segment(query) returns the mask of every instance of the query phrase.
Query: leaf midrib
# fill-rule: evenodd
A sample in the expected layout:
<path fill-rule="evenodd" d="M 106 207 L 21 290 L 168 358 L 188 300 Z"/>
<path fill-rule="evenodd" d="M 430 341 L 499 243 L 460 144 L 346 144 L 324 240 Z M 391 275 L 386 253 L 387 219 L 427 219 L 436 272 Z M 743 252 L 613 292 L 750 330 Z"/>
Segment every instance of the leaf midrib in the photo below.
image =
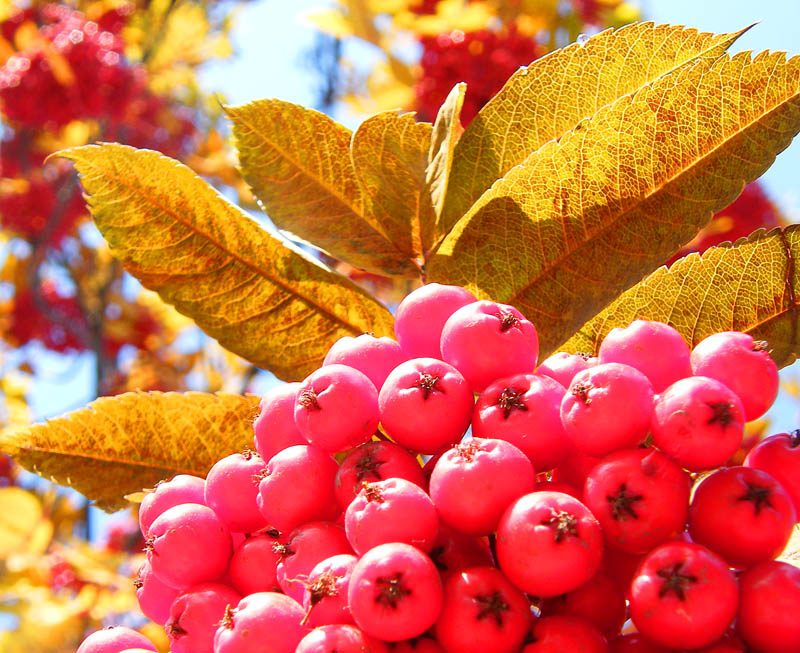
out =
<path fill-rule="evenodd" d="M 79 453 L 39 446 L 22 445 L 14 444 L 20 452 L 31 454 L 40 454 L 55 455 L 85 460 L 137 467 L 158 470 L 176 471 L 180 473 L 192 474 L 196 474 L 200 471 L 195 468 L 187 468 L 178 466 L 132 461 L 128 459 L 97 455 L 89 455 L 83 452 Z M 14 435 L 18 435 L 25 431 L 14 432 Z M 36 464 L 33 460 L 32 464 Z"/>
<path fill-rule="evenodd" d="M 630 208 L 621 212 L 612 220 L 606 223 L 586 238 L 575 248 L 570 250 L 544 267 L 538 275 L 523 286 L 506 301 L 516 301 L 530 288 L 540 281 L 570 257 L 588 245 L 600 235 L 614 227 L 630 213 L 639 209 L 647 201 L 673 182 L 692 170 L 718 151 L 737 136 L 743 133 L 769 116 L 800 97 L 800 91 L 797 91 L 790 96 L 780 102 L 767 112 L 758 114 L 757 118 L 749 122 L 735 132 L 731 134 L 715 147 L 709 150 L 671 177 L 644 195 L 640 201 Z M 485 192 L 490 192 L 491 188 Z"/>
<path fill-rule="evenodd" d="M 179 214 L 161 205 L 153 198 L 145 194 L 116 175 L 110 172 L 105 172 L 91 161 L 84 158 L 84 162 L 98 172 L 112 179 L 121 186 L 138 195 L 144 200 L 165 213 L 194 233 L 221 250 L 244 266 L 252 270 L 264 279 L 284 290 L 287 294 L 297 297 L 323 314 L 327 316 L 333 321 L 356 333 L 361 333 L 362 329 L 357 326 L 351 324 L 328 310 L 325 305 L 313 301 L 300 292 L 289 287 L 278 277 L 273 277 L 268 274 L 258 265 L 243 258 L 228 248 L 219 243 L 192 223 L 184 221 Z M 252 226 L 262 231 L 251 218 L 231 205 L 230 206 L 242 218 L 253 222 Z M 227 203 L 217 192 L 213 187 L 209 186 L 210 191 L 219 199 Z M 336 272 L 322 269 L 330 274 L 338 277 Z M 273 238 L 270 234 L 264 231 L 264 235 L 268 238 Z M 306 261 L 310 265 L 316 265 L 310 261 Z M 286 247 L 286 245 L 277 241 L 281 246 Z M 295 251 L 291 253 L 300 256 Z"/>

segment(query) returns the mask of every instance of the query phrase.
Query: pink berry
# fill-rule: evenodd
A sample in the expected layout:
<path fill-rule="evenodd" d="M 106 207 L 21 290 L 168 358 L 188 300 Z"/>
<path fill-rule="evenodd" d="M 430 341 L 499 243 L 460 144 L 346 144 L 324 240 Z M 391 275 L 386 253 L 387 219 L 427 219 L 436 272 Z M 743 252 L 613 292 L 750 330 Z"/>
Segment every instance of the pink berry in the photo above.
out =
<path fill-rule="evenodd" d="M 243 595 L 261 592 L 280 591 L 277 579 L 277 566 L 282 558 L 281 552 L 274 545 L 283 543 L 277 530 L 273 530 L 246 539 L 234 552 L 230 562 L 229 571 L 230 580 L 234 588 Z"/>
<path fill-rule="evenodd" d="M 620 363 L 628 365 L 640 371 L 648 378 L 655 393 L 659 393 L 676 381 L 692 375 L 689 346 L 677 330 L 666 324 L 654 321 L 635 320 L 626 328 L 615 328 L 610 331 L 601 344 L 598 354 L 599 363 Z"/>
<path fill-rule="evenodd" d="M 603 456 L 617 449 L 634 447 L 646 437 L 651 422 L 653 393 L 649 381 L 641 372 L 627 365 L 615 363 L 599 364 L 575 375 L 561 403 L 561 416 L 563 427 L 577 449 L 591 456 Z"/>
<path fill-rule="evenodd" d="M 209 507 L 198 504 L 181 504 L 162 513 L 151 525 L 146 542 L 147 555 L 153 571 L 162 582 L 174 588 L 187 588 L 200 583 L 218 580 L 226 573 L 232 552 L 232 542 L 229 529 Z M 192 555 L 193 551 L 202 553 L 202 555 Z"/>
<path fill-rule="evenodd" d="M 490 384 L 497 379 L 520 374 L 532 373 L 536 366 L 538 355 L 538 339 L 535 327 L 513 306 L 483 300 L 466 305 L 454 313 L 447 321 L 442 332 L 441 346 L 443 358 L 461 372 L 474 392 L 481 392 Z"/>
<path fill-rule="evenodd" d="M 379 397 L 380 420 L 388 435 L 400 445 L 419 453 L 434 454 L 446 447 L 459 441 L 469 426 L 474 404 L 473 394 L 462 375 L 452 365 L 430 358 L 412 359 L 401 364 L 391 373 L 384 384 Z"/>
<path fill-rule="evenodd" d="M 178 597 L 173 603 L 170 610 L 170 617 L 165 627 L 170 643 L 171 653 L 214 653 L 213 643 L 218 624 L 225 614 L 227 608 L 233 608 L 238 604 L 241 598 L 237 592 L 227 586 L 215 583 L 205 583 L 193 587 Z"/>
<path fill-rule="evenodd" d="M 579 372 L 598 364 L 598 359 L 587 354 L 575 354 L 564 352 L 557 352 L 543 361 L 536 370 L 536 375 L 546 376 L 555 380 L 565 388 L 569 386 L 573 377 Z"/>
<path fill-rule="evenodd" d="M 428 555 L 434 563 L 440 574 L 443 583 L 447 582 L 450 576 L 469 567 L 486 566 L 493 566 L 494 562 L 489 543 L 487 538 L 467 536 L 451 528 L 445 524 L 440 524 L 439 532 L 432 548 Z"/>
<path fill-rule="evenodd" d="M 319 626 L 313 630 L 304 637 L 294 653 L 390 653 L 387 644 L 368 635 L 353 625 L 343 624 Z"/>
<path fill-rule="evenodd" d="M 146 560 L 140 568 L 134 581 L 138 603 L 141 611 L 147 617 L 159 625 L 163 626 L 169 618 L 170 607 L 175 598 L 180 594 L 181 590 L 170 587 L 159 580 L 153 572 L 149 562 Z"/>
<path fill-rule="evenodd" d="M 144 635 L 125 626 L 113 626 L 92 633 L 84 639 L 78 648 L 76 653 L 119 653 L 123 650 L 136 647 L 149 651 L 157 651 L 156 647 Z"/>
<path fill-rule="evenodd" d="M 522 648 L 522 653 L 548 653 L 565 651 L 587 653 L 609 653 L 609 648 L 606 638 L 594 626 L 584 619 L 572 616 L 549 616 L 538 619 L 533 625 L 531 636 L 533 641 Z"/>
<path fill-rule="evenodd" d="M 480 651 L 484 653 L 502 653 L 518 650 L 528 632 L 531 621 L 531 606 L 524 594 L 518 589 L 495 567 L 471 567 L 451 576 L 443 589 L 443 606 L 435 627 L 436 638 L 447 653 L 459 653 L 467 651 Z"/>
<path fill-rule="evenodd" d="M 263 459 L 267 461 L 279 452 L 291 446 L 307 444 L 307 441 L 297 427 L 294 420 L 295 405 L 298 393 L 301 386 L 299 382 L 278 385 L 270 390 L 261 398 L 259 415 L 253 423 L 254 433 L 254 442 L 256 450 Z"/>
<path fill-rule="evenodd" d="M 707 547 L 719 555 L 733 568 L 747 568 L 777 557 L 783 551 L 791 536 L 797 517 L 791 498 L 781 485 L 767 473 L 751 467 L 731 467 L 718 470 L 703 479 L 696 487 L 689 510 L 689 533 L 693 541 Z"/>
<path fill-rule="evenodd" d="M 651 427 L 654 445 L 690 471 L 704 471 L 724 464 L 738 448 L 742 440 L 745 419 L 741 401 L 728 387 L 709 377 L 695 376 L 678 381 L 666 389 L 655 402 Z"/>
<path fill-rule="evenodd" d="M 626 599 L 620 587 L 609 575 L 601 571 L 594 575 L 590 580 L 571 592 L 544 600 L 541 605 L 541 613 L 543 617 L 556 616 L 569 616 L 584 619 L 605 635 L 610 637 L 619 633 L 626 619 Z"/>
<path fill-rule="evenodd" d="M 267 464 L 264 475 L 259 484 L 258 506 L 268 524 L 285 533 L 291 532 L 295 527 L 307 521 L 335 519 L 340 512 L 334 491 L 334 483 L 338 467 L 334 459 L 323 450 L 314 446 L 295 445 L 279 452 Z"/>
<path fill-rule="evenodd" d="M 753 467 L 765 471 L 775 478 L 791 496 L 797 513 L 800 518 L 800 430 L 789 432 L 767 437 L 750 450 L 744 462 L 744 466 Z"/>
<path fill-rule="evenodd" d="M 523 374 L 495 381 L 486 388 L 476 402 L 472 422 L 473 436 L 480 438 L 496 438 L 507 441 L 521 450 L 530 460 L 536 470 L 540 472 L 552 469 L 566 458 L 572 448 L 561 421 L 560 406 L 566 391 L 561 384 L 548 377 L 530 374 Z"/>
<path fill-rule="evenodd" d="M 607 545 L 630 554 L 644 554 L 661 544 L 675 538 L 685 529 L 692 480 L 681 467 L 661 452 L 651 449 L 636 448 L 616 451 L 601 460 L 591 471 L 584 486 L 583 501 L 600 523 Z"/>
<path fill-rule="evenodd" d="M 348 554 L 338 554 L 325 559 L 316 564 L 308 574 L 302 601 L 303 606 L 306 611 L 305 623 L 314 627 L 332 624 L 354 624 L 347 601 L 347 592 L 351 574 L 357 560 L 356 556 Z"/>
<path fill-rule="evenodd" d="M 760 564 L 744 572 L 739 578 L 741 594 L 738 610 L 737 630 L 739 634 L 754 651 L 783 652 L 796 651 L 800 636 L 800 569 L 788 563 L 776 561 L 769 561 Z"/>
<path fill-rule="evenodd" d="M 177 505 L 188 503 L 204 504 L 205 481 L 201 478 L 189 475 L 177 475 L 169 481 L 158 483 L 153 492 L 147 493 L 143 499 L 139 509 L 139 523 L 142 534 L 147 538 L 149 527 L 158 516 L 168 509 Z"/>
<path fill-rule="evenodd" d="M 660 645 L 681 650 L 699 648 L 711 644 L 725 634 L 736 614 L 738 599 L 738 590 L 735 577 L 724 561 L 706 548 L 689 542 L 673 541 L 664 544 L 651 551 L 641 564 L 630 585 L 630 617 L 640 633 Z"/>
<path fill-rule="evenodd" d="M 403 479 L 391 478 L 380 482 L 366 484 L 345 511 L 345 528 L 348 540 L 353 548 L 360 555 L 381 544 L 392 542 L 403 542 L 415 546 L 426 553 L 431 550 L 439 528 L 439 521 L 436 509 L 430 497 L 418 486 Z"/>
<path fill-rule="evenodd" d="M 302 382 L 295 406 L 295 423 L 308 442 L 330 453 L 342 452 L 369 441 L 378 427 L 378 396 L 376 388 L 366 375 L 353 368 L 338 364 L 331 364 L 318 369 Z"/>
<path fill-rule="evenodd" d="M 763 415 L 771 406 L 777 395 L 779 383 L 777 366 L 769 355 L 768 344 L 764 341 L 755 341 L 751 335 L 739 332 L 722 332 L 711 335 L 697 344 L 691 354 L 691 363 L 694 374 L 712 378 L 724 384 L 738 396 L 742 403 L 747 421 L 751 421 Z"/>
<path fill-rule="evenodd" d="M 367 376 L 379 392 L 390 372 L 401 363 L 408 359 L 397 342 L 387 337 L 377 338 L 370 334 L 363 334 L 354 338 L 345 336 L 332 345 L 324 359 L 323 366 L 333 364 L 341 364 L 354 368 Z"/>
<path fill-rule="evenodd" d="M 353 551 L 341 526 L 330 522 L 309 522 L 300 526 L 291 533 L 285 544 L 276 544 L 275 549 L 282 555 L 277 567 L 277 580 L 284 593 L 302 603 L 305 590 L 305 582 L 313 568 L 322 561 L 331 557 L 344 554 L 351 555 Z"/>
<path fill-rule="evenodd" d="M 417 548 L 404 543 L 387 543 L 371 549 L 361 557 L 353 570 L 348 591 L 348 600 L 351 612 L 357 625 L 368 634 L 386 641 L 399 641 L 415 637 L 425 632 L 436 622 L 442 607 L 442 585 L 433 562 Z"/>
<path fill-rule="evenodd" d="M 257 454 L 247 450 L 245 452 L 230 455 L 215 463 L 207 475 L 205 490 L 205 502 L 228 527 L 231 531 L 248 533 L 257 531 L 267 526 L 266 522 L 257 505 L 259 476 L 266 466 L 264 460 Z"/>
<path fill-rule="evenodd" d="M 521 497 L 509 506 L 500 521 L 497 532 L 497 557 L 500 568 L 512 582 L 526 593 L 544 597 L 554 596 L 574 590 L 587 581 L 597 572 L 602 556 L 603 546 L 601 529 L 596 519 L 584 505 L 572 497 L 556 492 L 535 492 Z"/>
<path fill-rule="evenodd" d="M 309 630 L 301 624 L 304 614 L 302 607 L 294 600 L 284 595 L 271 592 L 261 592 L 244 597 L 235 609 L 227 610 L 217 630 L 214 641 L 214 653 L 263 653 L 268 650 L 278 653 L 292 653 Z"/>
<path fill-rule="evenodd" d="M 430 481 L 430 496 L 442 521 L 460 532 L 474 536 L 487 535 L 495 531 L 500 518 L 510 503 L 521 496 L 533 491 L 535 484 L 535 471 L 529 460 L 522 451 L 504 440 L 473 438 L 446 451 L 435 465 Z"/>
<path fill-rule="evenodd" d="M 344 510 L 360 491 L 364 482 L 372 482 L 384 480 L 388 478 L 402 478 L 424 488 L 426 484 L 419 461 L 404 448 L 388 441 L 372 441 L 355 448 L 341 462 L 336 476 L 335 489 L 339 504 Z"/>
<path fill-rule="evenodd" d="M 394 330 L 400 345 L 408 358 L 442 358 L 440 347 L 441 332 L 447 319 L 457 310 L 466 305 L 476 301 L 476 297 L 462 287 L 430 283 L 415 290 L 399 303 L 395 316 Z"/>

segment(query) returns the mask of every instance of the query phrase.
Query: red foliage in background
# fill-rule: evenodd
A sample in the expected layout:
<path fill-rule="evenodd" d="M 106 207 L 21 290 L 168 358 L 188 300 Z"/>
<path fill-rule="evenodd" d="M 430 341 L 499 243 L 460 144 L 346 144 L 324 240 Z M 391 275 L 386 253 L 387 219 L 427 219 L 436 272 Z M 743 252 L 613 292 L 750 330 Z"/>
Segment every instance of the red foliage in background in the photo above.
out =
<path fill-rule="evenodd" d="M 467 83 L 467 90 L 461 115 L 462 123 L 466 126 L 483 106 L 502 88 L 508 78 L 521 66 L 526 66 L 545 52 L 544 48 L 530 37 L 519 34 L 512 26 L 499 32 L 484 30 L 468 33 L 456 30 L 447 34 L 422 38 L 423 52 L 421 63 L 423 74 L 415 86 L 418 110 L 422 119 L 433 120 L 439 108 L 455 84 L 462 81 Z"/>

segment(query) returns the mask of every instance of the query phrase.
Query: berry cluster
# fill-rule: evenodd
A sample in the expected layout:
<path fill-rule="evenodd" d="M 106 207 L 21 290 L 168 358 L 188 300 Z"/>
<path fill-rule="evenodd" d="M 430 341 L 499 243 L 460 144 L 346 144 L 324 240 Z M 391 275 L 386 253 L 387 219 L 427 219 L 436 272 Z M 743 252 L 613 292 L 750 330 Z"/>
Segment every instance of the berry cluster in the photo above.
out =
<path fill-rule="evenodd" d="M 7 58 L 0 68 L 0 106 L 3 115 L 15 130 L 0 143 L 0 217 L 3 226 L 33 241 L 41 240 L 46 225 L 58 216 L 45 235 L 48 245 L 58 245 L 85 213 L 85 205 L 70 176 L 56 162 L 44 166 L 45 153 L 35 146 L 35 140 L 42 130 L 53 132 L 75 120 L 98 120 L 102 140 L 125 142 L 136 147 L 156 149 L 176 158 L 187 151 L 196 135 L 190 109 L 150 92 L 145 67 L 127 62 L 123 52 L 123 42 L 119 34 L 128 13 L 124 8 L 108 11 L 96 21 L 89 21 L 83 14 L 64 5 L 46 4 L 17 11 L 0 24 L 0 31 L 7 42 L 14 43 L 17 32 L 26 25 L 34 29 L 37 37 L 26 39 L 26 47 Z"/>
<path fill-rule="evenodd" d="M 421 60 L 422 75 L 415 86 L 418 112 L 423 120 L 435 120 L 438 110 L 455 84 L 462 81 L 468 84 L 461 115 L 462 123 L 466 126 L 480 110 L 502 87 L 510 76 L 521 66 L 526 66 L 545 53 L 545 49 L 532 38 L 519 33 L 513 25 L 500 31 L 484 30 L 466 33 L 458 30 L 432 37 L 422 37 L 423 54 Z"/>
<path fill-rule="evenodd" d="M 693 349 L 667 324 L 639 320 L 607 334 L 596 358 L 559 352 L 538 365 L 537 330 L 515 307 L 477 299 L 463 288 L 430 284 L 411 293 L 397 308 L 394 340 L 366 335 L 336 341 L 321 366 L 303 381 L 278 387 L 265 394 L 254 427 L 255 450 L 223 457 L 203 478 L 179 475 L 147 494 L 138 513 L 148 557 L 135 582 L 142 612 L 166 629 L 173 653 L 427 651 L 432 653 L 574 651 L 791 651 L 800 640 L 800 569 L 775 560 L 788 542 L 800 508 L 800 434 L 768 437 L 751 451 L 743 466 L 724 466 L 741 443 L 745 422 L 762 416 L 776 397 L 779 376 L 765 344 L 737 331 L 712 334 Z M 155 648 L 124 628 L 89 635 L 78 653 L 117 653 L 127 647 Z M 627 617 L 637 632 L 620 634 Z"/>

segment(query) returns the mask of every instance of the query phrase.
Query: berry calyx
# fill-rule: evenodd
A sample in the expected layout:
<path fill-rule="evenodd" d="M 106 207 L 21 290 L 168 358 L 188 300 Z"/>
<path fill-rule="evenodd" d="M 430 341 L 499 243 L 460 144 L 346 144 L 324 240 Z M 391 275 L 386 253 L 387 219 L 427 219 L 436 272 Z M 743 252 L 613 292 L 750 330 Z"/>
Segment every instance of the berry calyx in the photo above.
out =
<path fill-rule="evenodd" d="M 676 563 L 671 568 L 665 568 L 657 570 L 657 576 L 663 580 L 658 593 L 660 599 L 664 597 L 670 592 L 673 592 L 681 602 L 686 600 L 686 592 L 693 583 L 697 583 L 698 579 L 695 575 L 681 573 L 685 563 L 681 561 Z"/>

